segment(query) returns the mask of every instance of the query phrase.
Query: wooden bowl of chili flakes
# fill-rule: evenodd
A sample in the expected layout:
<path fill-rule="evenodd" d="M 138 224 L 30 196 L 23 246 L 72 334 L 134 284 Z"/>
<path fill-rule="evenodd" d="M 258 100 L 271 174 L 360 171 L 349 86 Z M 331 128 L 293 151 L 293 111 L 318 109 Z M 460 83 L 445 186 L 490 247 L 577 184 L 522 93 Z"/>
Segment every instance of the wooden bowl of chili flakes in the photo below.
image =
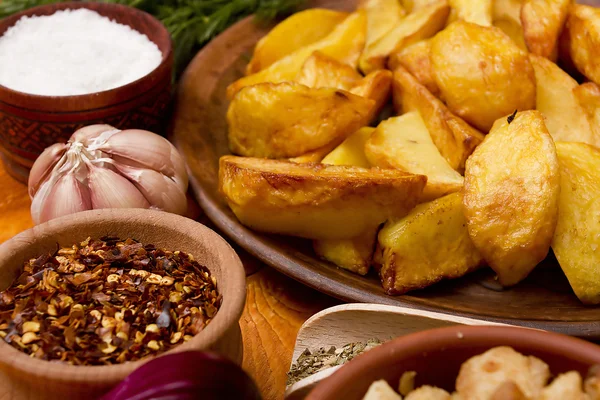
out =
<path fill-rule="evenodd" d="M 149 359 L 173 352 L 192 350 L 212 350 L 240 363 L 242 355 L 241 336 L 238 323 L 245 301 L 245 273 L 240 260 L 225 240 L 205 226 L 190 219 L 160 211 L 140 209 L 104 209 L 83 212 L 50 221 L 23 232 L 0 246 L 0 337 L 0 382 L 10 382 L 13 391 L 25 391 L 28 398 L 55 399 L 93 397 L 106 392 Z"/>

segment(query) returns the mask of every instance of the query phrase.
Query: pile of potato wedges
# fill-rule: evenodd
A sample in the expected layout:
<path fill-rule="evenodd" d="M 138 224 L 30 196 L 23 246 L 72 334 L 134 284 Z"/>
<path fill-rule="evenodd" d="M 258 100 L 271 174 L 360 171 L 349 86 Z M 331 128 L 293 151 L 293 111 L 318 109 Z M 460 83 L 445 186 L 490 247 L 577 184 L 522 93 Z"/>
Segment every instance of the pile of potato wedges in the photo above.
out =
<path fill-rule="evenodd" d="M 552 250 L 578 298 L 585 304 L 600 304 L 600 17 L 600 9 L 563 0 L 364 0 L 353 13 L 311 8 L 288 17 L 257 43 L 245 76 L 229 85 L 228 134 L 231 154 L 220 158 L 219 189 L 241 223 L 257 231 L 313 239 L 315 254 L 342 268 L 364 275 L 373 267 L 378 271 L 385 292 L 393 296 L 426 287 L 444 279 L 457 278 L 482 267 L 491 267 L 504 287 L 520 283 Z"/>

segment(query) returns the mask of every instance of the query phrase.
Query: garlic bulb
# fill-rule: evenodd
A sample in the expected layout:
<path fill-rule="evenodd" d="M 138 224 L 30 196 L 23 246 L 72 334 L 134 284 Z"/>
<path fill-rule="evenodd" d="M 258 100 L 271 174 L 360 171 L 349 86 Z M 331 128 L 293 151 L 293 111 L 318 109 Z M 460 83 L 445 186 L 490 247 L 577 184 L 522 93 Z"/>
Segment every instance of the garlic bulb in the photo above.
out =
<path fill-rule="evenodd" d="M 28 187 L 32 200 L 31 213 L 34 223 L 38 224 L 61 216 L 90 209 L 111 208 L 154 208 L 183 215 L 188 207 L 186 195 L 188 180 L 183 159 L 171 143 L 162 137 L 151 132 L 140 130 L 120 130 L 108 125 L 92 125 L 80 129 L 74 133 L 66 144 L 57 143 L 47 148 L 36 160 L 30 172 Z"/>

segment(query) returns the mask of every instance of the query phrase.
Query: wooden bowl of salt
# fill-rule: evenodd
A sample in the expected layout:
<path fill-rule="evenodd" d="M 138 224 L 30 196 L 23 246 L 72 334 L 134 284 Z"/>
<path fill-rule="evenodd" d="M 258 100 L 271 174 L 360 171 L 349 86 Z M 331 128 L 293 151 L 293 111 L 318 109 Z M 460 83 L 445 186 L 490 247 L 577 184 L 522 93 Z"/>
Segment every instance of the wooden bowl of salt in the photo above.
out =
<path fill-rule="evenodd" d="M 37 157 L 45 148 L 57 142 L 66 142 L 73 132 L 83 126 L 100 123 L 112 125 L 120 129 L 137 128 L 161 134 L 165 129 L 172 90 L 173 51 L 170 34 L 162 23 L 149 14 L 128 6 L 98 2 L 64 2 L 36 7 L 0 20 L 0 63 L 4 64 L 0 76 L 0 155 L 8 172 L 19 181 L 26 182 L 29 170 Z M 25 23 L 41 22 L 45 17 L 46 30 L 55 34 L 43 34 L 44 28 L 26 29 Z M 66 21 L 63 10 L 75 10 L 90 9 L 89 15 L 81 16 L 70 13 L 70 19 Z M 24 65 L 15 66 L 11 74 L 2 59 L 16 60 Z M 60 52 L 53 46 L 70 44 Z M 128 32 L 123 25 L 134 30 Z M 23 20 L 22 17 L 37 17 Z"/>

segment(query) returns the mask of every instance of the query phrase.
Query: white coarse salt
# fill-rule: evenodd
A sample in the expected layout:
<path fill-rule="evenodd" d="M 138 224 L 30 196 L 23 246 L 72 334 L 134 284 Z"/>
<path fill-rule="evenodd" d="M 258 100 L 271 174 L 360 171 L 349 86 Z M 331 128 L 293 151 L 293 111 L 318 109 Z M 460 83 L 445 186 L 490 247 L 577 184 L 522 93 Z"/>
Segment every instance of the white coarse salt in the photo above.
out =
<path fill-rule="evenodd" d="M 126 25 L 117 23 L 93 11 L 85 9 L 58 11 L 48 16 L 23 17 L 0 37 L 0 84 L 14 90 L 37 95 L 60 96 L 88 94 L 116 88 L 134 81 L 146 75 L 156 68 L 162 62 L 162 54 L 156 45 L 145 35 Z"/>

